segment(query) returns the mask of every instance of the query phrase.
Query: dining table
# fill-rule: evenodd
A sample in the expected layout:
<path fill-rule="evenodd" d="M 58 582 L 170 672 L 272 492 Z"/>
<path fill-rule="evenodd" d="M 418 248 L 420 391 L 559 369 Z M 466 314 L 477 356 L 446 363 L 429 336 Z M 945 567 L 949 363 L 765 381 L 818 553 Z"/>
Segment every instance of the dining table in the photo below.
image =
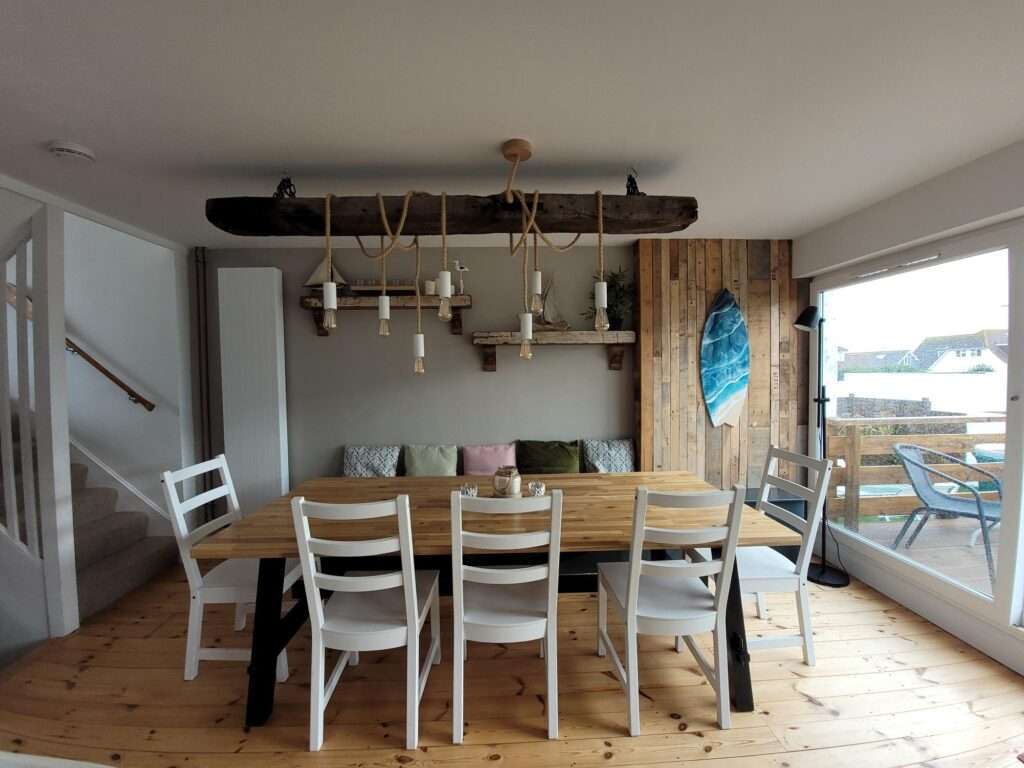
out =
<path fill-rule="evenodd" d="M 389 499 L 402 495 L 409 496 L 415 556 L 451 555 L 450 494 L 468 484 L 478 487 L 480 495 L 491 495 L 491 477 L 403 477 L 322 477 L 301 482 L 291 493 L 272 500 L 192 547 L 193 558 L 205 561 L 247 557 L 259 560 L 257 589 L 245 719 L 246 728 L 265 724 L 273 712 L 277 656 L 309 618 L 304 592 L 297 589 L 295 605 L 282 615 L 286 559 L 299 556 L 289 500 L 300 495 L 313 502 L 352 503 Z M 560 548 L 563 553 L 626 552 L 630 547 L 636 490 L 691 492 L 718 490 L 686 470 L 651 472 L 523 475 L 522 488 L 532 481 L 542 481 L 549 492 L 556 488 L 564 493 Z M 734 565 L 726 609 L 731 707 L 737 711 L 752 711 L 754 707 L 738 568 Z M 744 506 L 738 546 L 799 546 L 801 534 L 750 506 Z M 684 511 L 650 507 L 646 524 L 660 527 L 697 528 L 724 524 L 726 508 L 713 508 Z M 377 538 L 394 534 L 385 527 L 395 522 L 378 519 L 360 521 L 321 521 L 316 535 L 347 540 Z M 475 530 L 487 531 L 487 526 L 530 525 L 482 515 Z"/>

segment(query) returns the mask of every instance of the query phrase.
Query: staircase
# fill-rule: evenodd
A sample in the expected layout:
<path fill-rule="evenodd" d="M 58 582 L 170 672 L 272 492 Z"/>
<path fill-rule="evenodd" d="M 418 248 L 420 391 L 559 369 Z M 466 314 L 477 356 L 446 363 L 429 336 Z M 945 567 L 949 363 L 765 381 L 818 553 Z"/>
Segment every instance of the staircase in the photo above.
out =
<path fill-rule="evenodd" d="M 150 516 L 142 511 L 116 511 L 118 493 L 114 488 L 88 486 L 88 469 L 85 464 L 71 463 L 75 551 L 80 617 L 84 619 L 110 605 L 124 595 L 150 580 L 177 560 L 177 546 L 173 536 L 146 536 Z"/>
<path fill-rule="evenodd" d="M 173 536 L 147 536 L 150 515 L 142 511 L 117 511 L 118 491 L 113 488 L 88 485 L 89 468 L 85 464 L 72 462 L 71 467 L 74 542 L 80 620 L 107 607 L 124 595 L 145 583 L 177 560 L 177 546 Z M 20 529 L 25 532 L 24 486 L 20 464 L 15 464 L 15 481 Z M 12 421 L 14 455 L 19 457 L 21 449 L 21 432 L 16 416 Z M 4 513 L 2 484 L 0 484 L 0 518 Z M 37 462 L 33 461 L 34 475 L 38 473 Z"/>

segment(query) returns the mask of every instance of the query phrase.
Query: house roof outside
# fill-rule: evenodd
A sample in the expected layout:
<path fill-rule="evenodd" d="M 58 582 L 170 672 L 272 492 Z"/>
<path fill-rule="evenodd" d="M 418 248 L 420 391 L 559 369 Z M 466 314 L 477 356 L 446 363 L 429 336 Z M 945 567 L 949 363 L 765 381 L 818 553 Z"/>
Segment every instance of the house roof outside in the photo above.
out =
<path fill-rule="evenodd" d="M 1004 329 L 983 329 L 974 333 L 953 335 L 926 337 L 914 351 L 917 361 L 917 367 L 923 370 L 929 369 L 942 355 L 951 350 L 972 349 L 989 349 L 1005 362 L 1007 359 L 1008 331 Z"/>
<path fill-rule="evenodd" d="M 847 352 L 839 366 L 840 371 L 882 371 L 902 367 L 914 367 L 915 358 L 912 350 L 903 349 L 901 350 L 886 350 L 855 352 Z"/>

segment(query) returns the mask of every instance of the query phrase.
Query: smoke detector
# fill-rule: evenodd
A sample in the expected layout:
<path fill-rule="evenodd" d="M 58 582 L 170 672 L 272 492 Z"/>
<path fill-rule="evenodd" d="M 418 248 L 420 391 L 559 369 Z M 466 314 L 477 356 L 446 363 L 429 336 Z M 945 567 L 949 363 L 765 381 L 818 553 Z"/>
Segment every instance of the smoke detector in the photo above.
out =
<path fill-rule="evenodd" d="M 95 162 L 95 155 L 93 151 L 83 145 L 74 142 L 66 141 L 54 141 L 48 144 L 47 149 L 51 155 L 60 159 L 68 159 L 78 161 L 84 161 L 90 163 Z"/>

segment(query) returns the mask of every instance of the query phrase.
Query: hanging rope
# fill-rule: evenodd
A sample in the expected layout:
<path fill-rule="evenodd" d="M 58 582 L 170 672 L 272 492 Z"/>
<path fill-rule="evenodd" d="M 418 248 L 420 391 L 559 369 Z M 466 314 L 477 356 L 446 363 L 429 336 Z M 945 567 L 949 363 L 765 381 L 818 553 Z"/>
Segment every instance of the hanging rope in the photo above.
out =
<path fill-rule="evenodd" d="M 534 230 L 533 237 L 533 267 L 536 272 L 540 270 L 539 264 L 538 241 L 537 234 Z"/>
<path fill-rule="evenodd" d="M 324 215 L 325 221 L 325 243 L 326 257 L 328 264 L 327 278 L 326 282 L 333 282 L 333 260 L 331 244 L 331 206 L 332 194 L 328 193 L 325 198 L 325 211 Z"/>
<path fill-rule="evenodd" d="M 422 333 L 422 323 L 420 282 L 421 268 L 421 254 L 420 250 L 419 237 L 415 236 L 413 240 L 413 246 L 415 249 L 415 258 L 416 262 L 415 279 L 416 312 L 417 330 L 417 334 Z"/>
<path fill-rule="evenodd" d="M 513 193 L 512 186 L 514 182 L 517 171 L 521 161 L 520 155 L 516 153 L 507 181 L 504 195 L 506 203 L 513 203 Z"/>
<path fill-rule="evenodd" d="M 529 249 L 527 240 L 528 232 L 526 217 L 525 212 L 522 217 L 523 227 L 523 232 L 521 240 L 523 243 L 523 266 L 522 270 L 523 284 L 523 297 L 524 313 L 530 313 L 528 270 L 529 258 Z"/>
<path fill-rule="evenodd" d="M 555 245 L 545 234 L 536 223 L 536 215 L 538 207 L 539 197 L 539 191 L 533 192 L 533 201 L 530 207 L 530 216 L 529 229 L 536 233 L 546 245 L 556 252 L 561 253 L 568 251 L 577 243 L 581 236 L 579 233 L 568 243 L 563 246 Z M 514 193 L 524 211 L 528 210 L 525 197 L 519 190 L 515 190 Z"/>
<path fill-rule="evenodd" d="M 598 263 L 599 281 L 604 283 L 605 268 L 603 234 L 603 193 L 599 189 L 596 193 L 597 219 L 598 227 Z"/>
<path fill-rule="evenodd" d="M 448 271 L 447 227 L 446 221 L 447 217 L 447 197 L 445 192 L 441 192 L 441 231 L 442 253 L 442 271 Z"/>
<path fill-rule="evenodd" d="M 381 256 L 381 277 L 382 295 L 387 297 L 387 254 Z M 380 241 L 381 251 L 383 252 L 384 248 L 383 241 L 383 236 L 381 236 Z"/>
<path fill-rule="evenodd" d="M 377 192 L 378 207 L 383 227 L 390 241 L 388 246 L 375 254 L 371 254 L 364 245 L 359 235 L 355 235 L 356 242 L 364 255 L 370 259 L 380 259 L 385 257 L 397 248 L 404 250 L 411 250 L 415 244 L 403 245 L 399 241 L 405 225 L 409 209 L 410 201 L 414 191 L 410 190 L 405 193 L 399 221 L 395 231 L 392 231 L 384 203 L 382 194 Z"/>

